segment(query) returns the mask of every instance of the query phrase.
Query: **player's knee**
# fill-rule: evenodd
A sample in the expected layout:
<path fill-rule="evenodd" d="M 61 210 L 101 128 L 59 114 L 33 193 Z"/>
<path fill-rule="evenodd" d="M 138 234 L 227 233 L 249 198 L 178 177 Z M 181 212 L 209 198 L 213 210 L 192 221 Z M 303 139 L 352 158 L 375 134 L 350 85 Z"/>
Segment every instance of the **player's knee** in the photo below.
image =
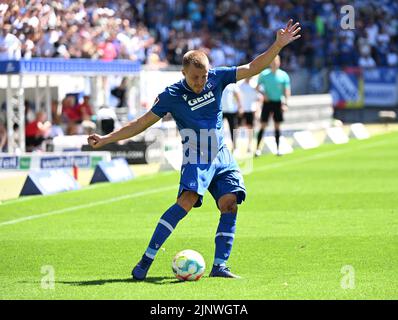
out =
<path fill-rule="evenodd" d="M 222 213 L 237 213 L 237 208 L 238 208 L 237 204 L 237 200 L 235 195 L 230 195 L 232 196 L 223 197 L 225 198 L 220 199 L 219 204 L 219 208 Z"/>
<path fill-rule="evenodd" d="M 181 206 L 187 212 L 189 212 L 195 204 L 197 201 L 199 197 L 197 193 L 190 191 L 184 191 L 177 200 L 177 204 Z"/>
<path fill-rule="evenodd" d="M 228 201 L 220 206 L 220 211 L 223 213 L 237 213 L 237 205 L 236 201 Z"/>

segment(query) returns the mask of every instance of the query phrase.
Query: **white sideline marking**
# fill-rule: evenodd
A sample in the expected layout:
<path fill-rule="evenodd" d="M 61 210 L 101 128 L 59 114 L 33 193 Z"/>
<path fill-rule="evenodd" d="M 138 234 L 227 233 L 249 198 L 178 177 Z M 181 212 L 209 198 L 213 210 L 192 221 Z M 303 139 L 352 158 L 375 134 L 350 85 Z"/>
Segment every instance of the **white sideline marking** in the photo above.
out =
<path fill-rule="evenodd" d="M 0 207 L 3 207 L 8 205 L 11 204 L 19 203 L 32 200 L 36 200 L 40 199 L 36 196 L 28 196 L 24 197 L 10 200 L 5 200 L 7 201 L 3 203 L 2 204 L 0 200 Z M 108 187 L 110 183 L 99 183 L 95 184 L 92 184 L 78 190 L 70 191 L 71 192 L 81 192 L 90 191 L 94 189 L 98 189 L 104 187 Z M 153 175 L 144 175 L 136 178 L 136 179 L 140 179 L 137 182 L 148 180 L 153 178 Z M 169 171 L 171 172 L 161 172 L 160 174 L 164 175 L 168 175 L 174 173 L 174 172 Z M 46 197 L 51 197 L 59 195 L 59 193 L 56 193 L 52 194 L 46 195 Z M 125 182 L 127 181 L 122 181 Z"/>
<path fill-rule="evenodd" d="M 80 209 L 89 208 L 100 205 L 119 201 L 127 199 L 132 198 L 143 196 L 155 193 L 175 189 L 175 187 L 169 187 L 158 188 L 147 191 L 140 192 L 133 194 L 121 196 L 99 201 L 67 208 L 58 210 L 51 211 L 43 214 L 39 214 L 8 221 L 0 223 L 0 227 L 7 225 L 15 224 L 21 222 L 32 220 L 40 218 L 64 213 L 74 211 Z M 257 168 L 252 172 L 262 171 L 282 167 L 286 165 L 295 164 L 310 161 L 314 159 L 318 159 L 327 157 L 342 153 L 351 152 L 363 149 L 372 148 L 372 147 L 391 143 L 390 141 L 379 141 L 371 144 L 362 145 L 355 148 L 348 149 L 348 148 L 341 149 L 317 154 L 307 157 L 284 162 L 271 164 Z"/>
<path fill-rule="evenodd" d="M 49 216 L 61 214 L 81 209 L 89 208 L 97 206 L 111 203 L 127 199 L 134 198 L 151 194 L 159 192 L 168 191 L 177 188 L 174 186 L 172 187 L 164 187 L 136 193 L 112 198 L 95 202 L 90 203 L 71 207 L 63 209 L 56 210 L 41 214 L 33 215 L 21 218 L 0 223 L 0 227 L 7 225 L 15 224 L 21 222 L 37 219 Z"/>
<path fill-rule="evenodd" d="M 371 144 L 361 145 L 354 148 L 347 148 L 319 153 L 306 157 L 301 158 L 279 163 L 275 163 L 255 168 L 253 172 L 263 171 L 277 168 L 282 167 L 286 165 L 297 164 L 309 161 L 316 159 L 319 159 L 344 153 L 347 153 L 370 148 L 381 145 L 390 144 L 390 141 L 378 141 Z"/>

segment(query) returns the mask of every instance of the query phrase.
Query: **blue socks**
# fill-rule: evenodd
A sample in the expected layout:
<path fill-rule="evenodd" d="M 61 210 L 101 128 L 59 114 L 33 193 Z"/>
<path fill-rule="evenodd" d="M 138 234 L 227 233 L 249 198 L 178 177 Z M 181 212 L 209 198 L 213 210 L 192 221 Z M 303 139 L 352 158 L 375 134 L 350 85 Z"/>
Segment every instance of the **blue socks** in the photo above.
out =
<path fill-rule="evenodd" d="M 143 257 L 143 259 L 152 261 L 157 253 L 159 249 L 165 241 L 173 231 L 179 221 L 185 217 L 187 213 L 183 208 L 176 203 L 172 206 L 162 215 L 151 239 L 148 247 Z"/>
<path fill-rule="evenodd" d="M 215 242 L 215 252 L 214 265 L 225 266 L 228 259 L 230 255 L 235 234 L 237 214 L 235 213 L 222 213 L 219 222 L 218 228 L 216 233 Z"/>
<path fill-rule="evenodd" d="M 173 232 L 179 221 L 185 217 L 187 213 L 182 207 L 177 204 L 174 204 L 162 215 L 151 239 L 148 247 L 143 257 L 146 263 L 151 263 L 155 257 L 159 249 L 169 236 Z M 214 265 L 225 266 L 231 252 L 235 234 L 237 214 L 235 213 L 224 213 L 221 214 L 215 238 L 215 252 Z"/>

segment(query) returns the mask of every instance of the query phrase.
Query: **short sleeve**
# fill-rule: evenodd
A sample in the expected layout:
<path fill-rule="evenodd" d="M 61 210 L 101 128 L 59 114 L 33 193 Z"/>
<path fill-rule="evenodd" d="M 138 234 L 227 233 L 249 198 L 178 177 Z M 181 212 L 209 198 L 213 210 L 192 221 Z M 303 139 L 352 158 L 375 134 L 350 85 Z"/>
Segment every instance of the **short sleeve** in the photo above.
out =
<path fill-rule="evenodd" d="M 285 85 L 285 89 L 290 89 L 290 79 L 289 75 L 285 72 L 285 79 L 284 83 Z"/>
<path fill-rule="evenodd" d="M 171 105 L 167 98 L 168 95 L 165 91 L 157 96 L 153 104 L 151 111 L 155 114 L 161 118 L 163 118 L 167 113 L 171 111 L 170 109 L 170 105 Z"/>
<path fill-rule="evenodd" d="M 258 77 L 257 84 L 260 88 L 264 90 L 264 83 L 263 85 L 264 78 L 264 74 L 262 73 L 260 73 Z"/>
<path fill-rule="evenodd" d="M 236 66 L 231 66 L 233 67 L 218 67 L 214 69 L 216 76 L 222 81 L 220 81 L 224 89 L 228 84 L 232 83 L 236 83 Z"/>

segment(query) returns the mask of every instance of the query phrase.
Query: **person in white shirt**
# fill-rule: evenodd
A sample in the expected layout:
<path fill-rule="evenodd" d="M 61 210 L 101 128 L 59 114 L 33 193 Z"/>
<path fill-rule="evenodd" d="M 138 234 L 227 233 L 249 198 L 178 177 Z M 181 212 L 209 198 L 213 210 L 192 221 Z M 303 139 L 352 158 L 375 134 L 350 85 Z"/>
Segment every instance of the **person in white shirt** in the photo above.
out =
<path fill-rule="evenodd" d="M 214 47 L 210 50 L 210 57 L 212 64 L 213 67 L 216 67 L 225 65 L 225 54 L 221 47 L 222 45 L 220 41 L 216 41 L 216 43 Z"/>
<path fill-rule="evenodd" d="M 398 57 L 397 50 L 391 43 L 390 46 L 389 53 L 387 55 L 387 62 L 388 66 L 393 67 L 398 65 Z"/>
<path fill-rule="evenodd" d="M 228 120 L 229 127 L 230 133 L 233 146 L 233 151 L 237 150 L 236 149 L 236 135 L 234 132 L 235 129 L 238 129 L 238 122 L 239 116 L 242 112 L 241 102 L 239 92 L 239 88 L 234 82 L 226 86 L 222 94 L 221 102 L 221 106 L 223 111 L 223 118 Z"/>
<path fill-rule="evenodd" d="M 244 120 L 244 124 L 248 131 L 249 142 L 247 151 L 250 153 L 252 152 L 253 134 L 253 128 L 255 113 L 258 107 L 258 103 L 261 99 L 261 95 L 258 92 L 250 83 L 251 78 L 246 78 L 239 86 L 240 95 L 243 111 L 242 119 Z"/>
<path fill-rule="evenodd" d="M 363 68 L 371 68 L 376 67 L 376 63 L 375 61 L 370 54 L 366 54 L 368 55 L 361 55 L 361 56 L 358 61 L 358 65 Z"/>
<path fill-rule="evenodd" d="M 19 39 L 14 35 L 10 33 L 11 29 L 11 25 L 10 24 L 6 24 L 1 27 L 0 41 L 0 60 L 17 60 L 21 58 L 21 43 Z"/>

